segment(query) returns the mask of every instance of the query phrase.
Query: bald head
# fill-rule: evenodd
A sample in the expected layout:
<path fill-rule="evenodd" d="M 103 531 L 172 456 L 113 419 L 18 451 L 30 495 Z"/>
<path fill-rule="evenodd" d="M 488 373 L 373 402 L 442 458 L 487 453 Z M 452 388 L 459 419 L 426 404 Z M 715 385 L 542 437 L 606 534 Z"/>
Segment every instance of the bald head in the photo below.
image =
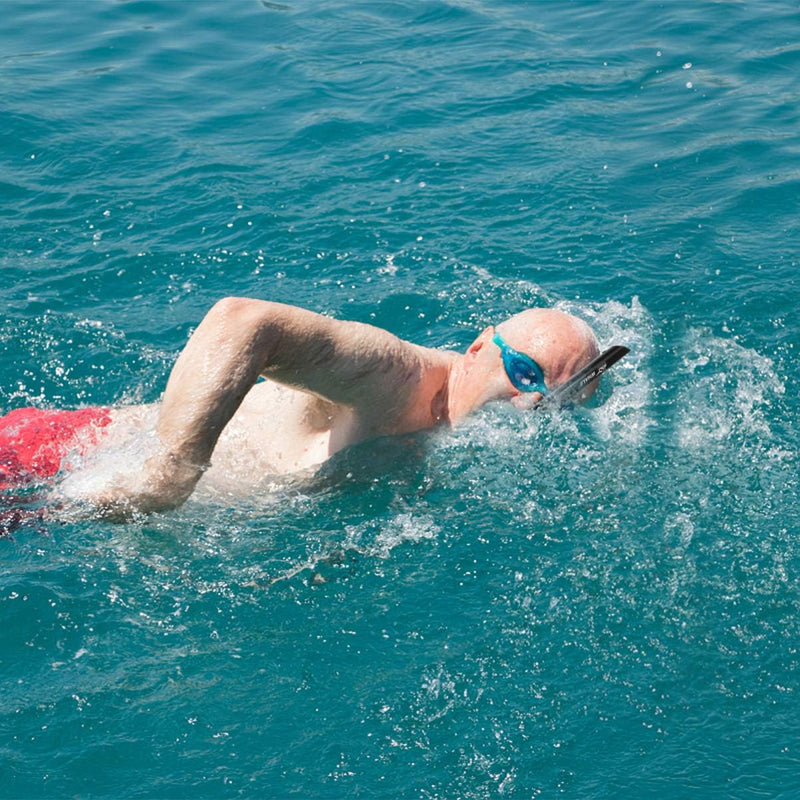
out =
<path fill-rule="evenodd" d="M 500 324 L 497 329 L 511 346 L 532 357 L 543 368 L 546 384 L 550 390 L 563 383 L 597 356 L 599 350 L 597 341 L 591 329 L 583 320 L 559 310 L 538 308 L 524 311 Z"/>

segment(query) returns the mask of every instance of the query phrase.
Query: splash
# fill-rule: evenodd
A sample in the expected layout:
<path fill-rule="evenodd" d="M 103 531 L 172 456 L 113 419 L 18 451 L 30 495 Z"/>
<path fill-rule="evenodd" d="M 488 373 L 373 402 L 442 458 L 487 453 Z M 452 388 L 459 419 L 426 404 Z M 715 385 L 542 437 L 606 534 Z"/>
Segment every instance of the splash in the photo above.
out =
<path fill-rule="evenodd" d="M 689 331 L 684 341 L 682 363 L 684 375 L 678 397 L 677 433 L 681 446 L 696 454 L 709 447 L 716 449 L 727 444 L 735 447 L 767 445 L 777 439 L 770 416 L 785 393 L 785 386 L 771 359 L 730 339 L 718 338 L 703 328 Z"/>

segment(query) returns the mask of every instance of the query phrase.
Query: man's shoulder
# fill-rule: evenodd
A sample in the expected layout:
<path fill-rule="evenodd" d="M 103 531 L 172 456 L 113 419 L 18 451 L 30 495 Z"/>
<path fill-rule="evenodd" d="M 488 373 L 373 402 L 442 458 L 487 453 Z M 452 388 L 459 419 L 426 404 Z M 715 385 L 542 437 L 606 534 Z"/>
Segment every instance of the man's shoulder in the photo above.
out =
<path fill-rule="evenodd" d="M 382 434 L 396 434 L 410 432 L 435 426 L 442 418 L 442 397 L 446 399 L 450 370 L 456 356 L 453 352 L 433 349 L 405 342 L 409 349 L 405 370 L 394 374 L 388 379 L 383 404 L 365 412 L 370 419 L 375 432 Z"/>

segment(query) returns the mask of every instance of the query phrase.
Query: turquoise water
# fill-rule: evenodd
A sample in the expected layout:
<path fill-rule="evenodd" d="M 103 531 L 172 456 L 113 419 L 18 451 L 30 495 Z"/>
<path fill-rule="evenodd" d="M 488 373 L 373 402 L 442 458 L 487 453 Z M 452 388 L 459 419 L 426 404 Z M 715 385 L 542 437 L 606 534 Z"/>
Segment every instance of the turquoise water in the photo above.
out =
<path fill-rule="evenodd" d="M 91 1 L 54 4 L 6 0 L 0 20 L 0 304 L 0 409 L 154 401 L 187 334 L 214 301 L 227 293 L 266 297 L 380 325 L 423 344 L 464 348 L 480 328 L 530 305 L 556 304 L 589 319 L 604 344 L 626 343 L 633 353 L 612 370 L 594 407 L 552 417 L 490 407 L 461 428 L 357 447 L 333 460 L 312 481 L 289 481 L 248 499 L 200 493 L 181 510 L 124 525 L 56 519 L 20 527 L 0 541 L 0 796 L 12 798 L 284 798 L 794 798 L 800 796 L 800 518 L 797 419 L 800 10 L 795 2 L 546 3 L 500 2 Z"/>

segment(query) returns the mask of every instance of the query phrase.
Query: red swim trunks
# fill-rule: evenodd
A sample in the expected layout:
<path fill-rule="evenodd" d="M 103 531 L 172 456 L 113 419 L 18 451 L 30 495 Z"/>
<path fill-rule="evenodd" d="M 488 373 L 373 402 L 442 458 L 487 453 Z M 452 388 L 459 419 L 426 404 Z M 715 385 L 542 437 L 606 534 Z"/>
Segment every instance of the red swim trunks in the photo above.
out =
<path fill-rule="evenodd" d="M 0 418 L 0 490 L 22 485 L 40 479 L 52 477 L 59 471 L 63 457 L 73 451 L 82 452 L 98 441 L 99 430 L 111 422 L 109 410 L 105 408 L 89 408 L 67 411 L 22 408 L 12 411 Z"/>

